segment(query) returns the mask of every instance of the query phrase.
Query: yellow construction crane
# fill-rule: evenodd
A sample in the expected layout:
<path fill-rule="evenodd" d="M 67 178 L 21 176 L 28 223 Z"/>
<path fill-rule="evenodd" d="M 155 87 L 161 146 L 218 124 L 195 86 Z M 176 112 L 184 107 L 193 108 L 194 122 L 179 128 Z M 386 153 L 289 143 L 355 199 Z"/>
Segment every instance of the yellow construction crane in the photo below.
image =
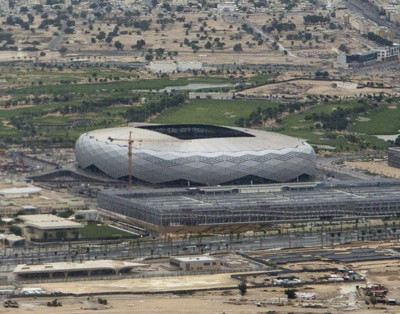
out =
<path fill-rule="evenodd" d="M 128 142 L 128 181 L 130 186 L 132 183 L 132 163 L 133 149 L 133 145 L 134 141 L 132 137 L 132 131 L 130 131 L 129 134 L 129 138 L 127 139 L 123 139 L 108 137 L 108 139 L 110 142 L 117 141 L 121 141 Z M 136 140 L 137 142 L 141 142 L 143 140 Z"/>

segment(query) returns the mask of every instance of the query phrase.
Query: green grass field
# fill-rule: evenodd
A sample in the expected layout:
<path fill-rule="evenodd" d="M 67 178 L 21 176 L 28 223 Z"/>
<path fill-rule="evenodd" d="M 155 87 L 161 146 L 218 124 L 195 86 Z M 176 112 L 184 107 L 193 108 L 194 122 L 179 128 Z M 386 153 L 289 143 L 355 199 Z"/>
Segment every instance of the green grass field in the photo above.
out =
<path fill-rule="evenodd" d="M 221 125 L 234 126 L 234 121 L 241 117 L 246 117 L 253 111 L 259 107 L 264 108 L 272 106 L 277 106 L 278 104 L 265 101 L 254 101 L 232 100 L 190 100 L 189 102 L 181 106 L 166 111 L 151 121 L 155 123 L 201 123 Z"/>
<path fill-rule="evenodd" d="M 354 101 L 348 101 L 337 103 L 321 104 L 297 114 L 290 114 L 285 117 L 281 126 L 281 130 L 278 132 L 288 135 L 306 139 L 309 143 L 317 145 L 328 145 L 336 148 L 340 150 L 356 150 L 359 145 L 355 143 L 349 143 L 344 136 L 328 130 L 320 129 L 316 129 L 314 121 L 306 121 L 305 116 L 315 113 L 319 114 L 322 113 L 329 113 L 339 107 L 344 108 L 350 108 L 358 104 Z M 374 147 L 379 149 L 387 147 L 387 143 L 375 137 L 365 135 L 367 136 L 361 136 L 370 147 Z M 381 133 L 373 133 L 377 135 Z"/>
<path fill-rule="evenodd" d="M 400 108 L 396 107 L 388 108 L 388 106 L 382 106 L 384 107 L 373 110 L 366 114 L 360 117 L 365 118 L 365 121 L 355 121 L 351 129 L 352 131 L 357 132 L 363 133 L 371 135 L 386 135 L 395 134 L 399 133 L 400 127 Z"/>
<path fill-rule="evenodd" d="M 87 225 L 85 226 L 79 230 L 81 237 L 86 238 L 94 238 L 92 239 L 99 238 L 115 237 L 126 236 L 132 236 L 133 234 L 116 229 L 108 226 L 102 225 L 101 226 L 95 225 Z"/>

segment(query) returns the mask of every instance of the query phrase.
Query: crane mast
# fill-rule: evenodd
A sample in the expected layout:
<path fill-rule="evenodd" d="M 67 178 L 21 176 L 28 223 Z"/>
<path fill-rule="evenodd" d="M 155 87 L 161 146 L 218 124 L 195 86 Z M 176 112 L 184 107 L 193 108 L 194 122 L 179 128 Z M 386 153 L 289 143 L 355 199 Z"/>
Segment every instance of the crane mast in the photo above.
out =
<path fill-rule="evenodd" d="M 110 140 L 110 142 L 117 141 L 124 141 L 128 143 L 128 181 L 129 185 L 132 185 L 132 171 L 133 173 L 132 165 L 133 149 L 133 145 L 134 141 L 132 137 L 132 130 L 131 132 L 130 130 L 128 139 L 123 139 L 108 137 L 108 140 Z"/>

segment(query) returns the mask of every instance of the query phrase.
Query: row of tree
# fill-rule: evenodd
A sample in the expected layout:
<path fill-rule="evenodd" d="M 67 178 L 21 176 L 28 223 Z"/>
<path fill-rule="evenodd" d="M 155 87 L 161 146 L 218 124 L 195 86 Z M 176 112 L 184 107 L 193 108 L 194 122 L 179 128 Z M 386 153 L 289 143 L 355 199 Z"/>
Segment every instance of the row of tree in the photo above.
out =
<path fill-rule="evenodd" d="M 131 108 L 127 110 L 125 117 L 128 121 L 133 122 L 143 122 L 147 120 L 151 116 L 160 113 L 165 110 L 169 108 L 175 107 L 181 105 L 185 101 L 185 97 L 181 94 L 171 94 L 167 95 L 163 95 L 160 99 L 150 102 L 149 104 L 138 107 Z"/>
<path fill-rule="evenodd" d="M 340 107 L 330 113 L 314 113 L 310 115 L 305 116 L 305 120 L 311 121 L 316 121 L 321 122 L 324 129 L 335 130 L 345 130 L 350 122 L 349 116 L 356 115 L 366 112 L 368 109 L 372 109 L 378 107 L 378 103 L 372 103 L 370 104 L 364 104 L 349 108 L 344 109 Z"/>
<path fill-rule="evenodd" d="M 272 119 L 277 119 L 282 113 L 287 112 L 294 113 L 292 112 L 298 111 L 306 105 L 306 103 L 296 102 L 295 103 L 279 104 L 279 106 L 269 107 L 262 109 L 259 107 L 248 116 L 247 118 L 243 117 L 240 118 L 235 121 L 235 125 L 242 127 L 246 127 L 257 126 L 261 125 L 263 122 Z"/>

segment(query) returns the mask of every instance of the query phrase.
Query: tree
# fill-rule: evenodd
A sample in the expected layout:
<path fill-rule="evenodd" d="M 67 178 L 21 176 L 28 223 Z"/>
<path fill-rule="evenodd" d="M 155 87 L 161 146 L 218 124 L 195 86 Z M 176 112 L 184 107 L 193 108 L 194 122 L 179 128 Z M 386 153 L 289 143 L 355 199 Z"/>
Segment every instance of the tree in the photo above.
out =
<path fill-rule="evenodd" d="M 348 53 L 349 51 L 349 50 L 345 44 L 341 44 L 338 48 L 338 50 L 343 51 L 341 52 Z"/>
<path fill-rule="evenodd" d="M 285 289 L 284 293 L 287 295 L 288 299 L 295 299 L 296 297 L 296 295 L 297 289 Z"/>
<path fill-rule="evenodd" d="M 397 136 L 397 137 L 394 142 L 395 146 L 400 146 L 400 136 Z"/>
<path fill-rule="evenodd" d="M 9 231 L 14 234 L 20 236 L 22 235 L 22 230 L 19 226 L 13 225 L 11 227 L 10 225 Z"/>
<path fill-rule="evenodd" d="M 243 297 L 247 292 L 247 287 L 248 289 L 246 282 L 242 281 L 239 285 L 238 283 L 238 288 L 240 292 L 240 293 Z"/>
<path fill-rule="evenodd" d="M 105 39 L 106 35 L 104 31 L 100 31 L 98 35 L 95 37 L 99 40 L 101 40 Z"/>
<path fill-rule="evenodd" d="M 159 48 L 155 49 L 155 51 L 157 58 L 160 58 L 164 53 L 164 49 L 162 48 Z"/>
<path fill-rule="evenodd" d="M 123 50 L 124 45 L 119 41 L 116 41 L 114 44 L 115 48 L 117 48 L 117 50 Z"/>
<path fill-rule="evenodd" d="M 233 50 L 236 52 L 241 52 L 242 50 L 242 46 L 239 42 L 237 45 L 236 43 L 233 47 Z"/>
<path fill-rule="evenodd" d="M 59 53 L 63 55 L 67 52 L 68 49 L 67 48 L 63 46 L 63 48 L 62 46 L 59 50 Z"/>
<path fill-rule="evenodd" d="M 139 39 L 141 40 L 137 40 L 136 44 L 136 48 L 139 50 L 144 46 L 145 46 L 146 43 L 145 42 L 143 39 Z"/>

